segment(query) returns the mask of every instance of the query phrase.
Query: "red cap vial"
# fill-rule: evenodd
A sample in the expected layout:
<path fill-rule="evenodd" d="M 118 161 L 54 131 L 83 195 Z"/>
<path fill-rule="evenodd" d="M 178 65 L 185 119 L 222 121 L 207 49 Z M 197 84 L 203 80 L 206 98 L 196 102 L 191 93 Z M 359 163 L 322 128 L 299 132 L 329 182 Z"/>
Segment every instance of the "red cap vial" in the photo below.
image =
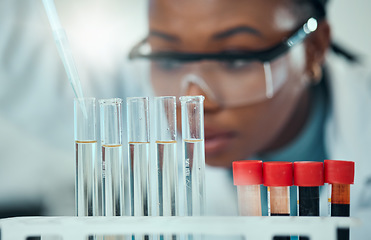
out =
<path fill-rule="evenodd" d="M 298 162 L 294 162 L 293 167 L 294 165 L 294 185 L 307 187 L 322 186 L 324 183 L 324 175 L 323 164 L 322 162 L 306 161 L 302 161 Z"/>
<path fill-rule="evenodd" d="M 234 185 L 259 185 L 263 183 L 263 178 L 262 161 L 258 160 L 244 160 L 240 161 L 234 161 L 233 164 L 233 173 Z"/>
<path fill-rule="evenodd" d="M 324 160 L 324 169 L 325 175 L 324 173 L 326 183 L 335 184 L 354 184 L 355 164 L 353 161 L 331 160 Z"/>
<path fill-rule="evenodd" d="M 292 163 L 290 162 L 264 162 L 263 165 L 263 181 L 265 186 L 292 186 L 293 182 L 293 170 Z"/>

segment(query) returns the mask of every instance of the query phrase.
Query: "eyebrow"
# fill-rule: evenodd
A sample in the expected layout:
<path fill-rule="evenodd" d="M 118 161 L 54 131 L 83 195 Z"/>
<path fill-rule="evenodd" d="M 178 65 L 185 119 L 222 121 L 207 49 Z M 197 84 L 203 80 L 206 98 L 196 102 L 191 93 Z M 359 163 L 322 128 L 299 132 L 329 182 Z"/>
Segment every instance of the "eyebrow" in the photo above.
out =
<path fill-rule="evenodd" d="M 150 31 L 148 36 L 150 37 L 151 36 L 158 37 L 164 39 L 168 41 L 175 42 L 179 41 L 179 38 L 175 36 L 159 31 L 155 30 L 152 30 Z"/>
<path fill-rule="evenodd" d="M 218 34 L 213 35 L 213 38 L 218 40 L 227 38 L 237 34 L 249 33 L 255 35 L 261 35 L 261 33 L 257 30 L 251 27 L 245 26 L 238 26 L 233 28 L 232 28 L 222 32 L 216 33 Z M 148 36 L 158 37 L 168 41 L 174 42 L 178 42 L 180 40 L 178 37 L 156 30 L 151 30 Z"/>
<path fill-rule="evenodd" d="M 238 34 L 247 33 L 255 35 L 261 35 L 261 34 L 258 30 L 251 27 L 245 26 L 239 26 L 232 28 L 222 32 L 218 33 L 213 36 L 214 39 L 218 39 L 218 40 L 233 36 L 234 35 Z"/>

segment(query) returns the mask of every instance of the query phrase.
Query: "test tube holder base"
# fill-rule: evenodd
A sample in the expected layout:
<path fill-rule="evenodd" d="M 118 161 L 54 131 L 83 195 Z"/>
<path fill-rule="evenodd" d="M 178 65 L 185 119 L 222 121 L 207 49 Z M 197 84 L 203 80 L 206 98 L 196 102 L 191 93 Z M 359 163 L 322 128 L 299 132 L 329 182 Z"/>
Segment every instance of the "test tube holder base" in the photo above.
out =
<path fill-rule="evenodd" d="M 349 228 L 356 227 L 361 224 L 359 219 L 344 217 L 248 217 L 208 217 L 203 217 L 21 217 L 9 218 L 0 220 L 0 231 L 1 235 L 0 240 L 24 240 L 31 236 L 59 236 L 59 239 L 67 239 L 82 240 L 91 235 L 120 235 L 143 234 L 191 234 L 207 236 L 217 236 L 219 240 L 221 236 L 227 236 L 243 236 L 247 239 L 272 240 L 273 236 L 282 235 L 304 235 L 310 237 L 311 240 L 335 240 L 337 228 Z"/>

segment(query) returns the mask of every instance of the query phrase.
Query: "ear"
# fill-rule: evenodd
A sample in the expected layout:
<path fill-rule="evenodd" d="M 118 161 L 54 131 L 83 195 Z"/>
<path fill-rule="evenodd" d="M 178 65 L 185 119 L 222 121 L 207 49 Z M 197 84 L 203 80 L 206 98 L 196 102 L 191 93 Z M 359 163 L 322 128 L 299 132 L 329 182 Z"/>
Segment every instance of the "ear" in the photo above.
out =
<path fill-rule="evenodd" d="M 327 20 L 323 20 L 318 26 L 317 30 L 308 37 L 305 42 L 306 48 L 306 74 L 314 80 L 320 81 L 322 75 L 321 68 L 324 62 L 326 53 L 329 48 L 331 40 L 330 31 L 330 27 Z"/>

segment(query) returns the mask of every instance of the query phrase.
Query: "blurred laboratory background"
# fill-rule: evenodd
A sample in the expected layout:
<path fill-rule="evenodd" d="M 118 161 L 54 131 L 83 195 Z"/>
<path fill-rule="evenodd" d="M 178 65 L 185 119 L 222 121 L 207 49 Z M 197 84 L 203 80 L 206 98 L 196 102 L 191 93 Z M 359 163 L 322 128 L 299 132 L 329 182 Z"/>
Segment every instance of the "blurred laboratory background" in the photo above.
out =
<path fill-rule="evenodd" d="M 73 101 L 74 95 L 56 48 L 49 23 L 41 0 L 0 0 L 0 218 L 15 216 L 34 215 L 74 215 L 74 165 L 73 112 Z M 55 0 L 56 7 L 69 39 L 80 77 L 84 95 L 99 98 L 125 97 L 143 94 L 141 83 L 128 63 L 127 56 L 129 49 L 146 35 L 146 18 L 147 0 Z M 332 28 L 332 36 L 335 41 L 360 57 L 366 66 L 370 65 L 371 51 L 369 45 L 371 37 L 371 30 L 368 25 L 371 21 L 371 0 L 332 0 L 329 4 L 329 18 Z"/>

